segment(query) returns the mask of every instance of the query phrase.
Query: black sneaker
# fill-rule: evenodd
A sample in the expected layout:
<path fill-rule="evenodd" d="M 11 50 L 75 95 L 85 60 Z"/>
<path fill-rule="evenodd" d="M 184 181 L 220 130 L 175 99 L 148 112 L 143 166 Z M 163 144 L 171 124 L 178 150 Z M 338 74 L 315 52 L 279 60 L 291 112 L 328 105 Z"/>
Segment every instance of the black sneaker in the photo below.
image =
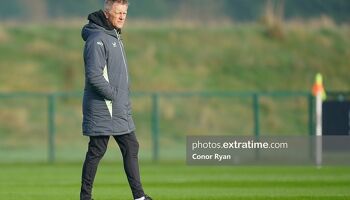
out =
<path fill-rule="evenodd" d="M 149 196 L 145 194 L 145 200 L 151 200 L 153 199 Z"/>

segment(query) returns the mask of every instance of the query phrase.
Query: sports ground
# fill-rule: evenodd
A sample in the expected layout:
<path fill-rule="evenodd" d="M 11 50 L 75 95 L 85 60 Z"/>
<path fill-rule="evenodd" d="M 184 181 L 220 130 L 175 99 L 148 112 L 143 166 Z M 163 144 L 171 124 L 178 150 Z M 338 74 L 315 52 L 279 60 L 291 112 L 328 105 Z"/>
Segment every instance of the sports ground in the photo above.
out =
<path fill-rule="evenodd" d="M 350 47 L 350 25 L 338 25 L 324 15 L 319 20 L 307 22 L 300 19 L 285 26 L 283 38 L 274 36 L 274 29 L 260 23 L 239 23 L 216 25 L 208 27 L 201 24 L 182 27 L 168 22 L 157 24 L 134 21 L 125 32 L 125 40 L 132 81 L 132 91 L 141 92 L 133 97 L 133 109 L 141 150 L 147 152 L 139 157 L 149 161 L 141 163 L 141 173 L 145 191 L 156 200 L 350 200 L 350 166 L 331 166 L 319 168 L 311 166 L 189 166 L 182 162 L 172 160 L 184 160 L 186 135 L 237 135 L 252 136 L 259 133 L 263 136 L 309 136 L 312 131 L 312 102 L 309 97 L 315 74 L 319 72 L 324 75 L 326 90 L 350 91 L 349 67 Z M 83 42 L 80 35 L 82 25 L 86 23 L 85 16 L 83 22 L 66 21 L 46 24 L 32 24 L 26 20 L 20 23 L 0 24 L 0 70 L 7 73 L 0 73 L 0 91 L 5 92 L 0 99 L 0 200 L 79 200 L 81 168 L 87 141 L 81 134 L 81 92 L 85 81 L 82 59 Z M 104 158 L 99 167 L 94 187 L 94 200 L 131 200 L 132 196 L 120 160 L 113 158 L 108 160 Z M 161 163 L 151 163 L 155 135 L 159 135 L 159 150 Z M 51 141 L 55 145 L 57 157 L 54 164 L 45 163 Z M 6 1 L 13 8 L 17 1 Z M 152 5 L 147 0 L 138 3 Z M 258 91 L 247 96 L 246 91 Z M 19 91 L 30 92 L 18 96 Z M 39 95 L 33 92 L 51 92 Z M 66 90 L 67 95 L 57 95 Z M 73 1 L 65 1 L 69 7 Z M 155 14 L 146 9 L 141 9 L 148 13 Z M 261 91 L 271 95 L 260 95 Z M 156 3 L 163 6 L 167 3 Z M 191 91 L 205 91 L 200 93 Z"/>
<path fill-rule="evenodd" d="M 157 200 L 224 200 L 228 199 L 247 200 L 265 200 L 269 199 L 302 200 L 316 199 L 321 200 L 341 200 L 350 199 L 350 167 L 323 167 L 319 169 L 313 166 L 287 167 L 265 166 L 188 166 L 183 163 L 167 162 L 169 163 L 141 163 L 141 171 L 144 187 L 147 193 Z M 0 198 L 4 200 L 74 200 L 79 198 L 81 163 L 70 163 L 40 164 L 0 164 Z M 94 195 L 95 200 L 122 200 L 133 199 L 120 163 L 102 161 L 95 180 Z"/>

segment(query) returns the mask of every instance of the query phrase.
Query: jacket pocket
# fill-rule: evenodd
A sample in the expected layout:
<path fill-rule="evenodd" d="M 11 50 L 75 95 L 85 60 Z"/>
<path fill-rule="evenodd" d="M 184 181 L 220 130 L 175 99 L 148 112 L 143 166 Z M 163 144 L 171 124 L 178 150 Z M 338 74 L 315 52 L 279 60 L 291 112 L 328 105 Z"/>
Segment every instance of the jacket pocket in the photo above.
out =
<path fill-rule="evenodd" d="M 119 117 L 127 115 L 128 101 L 129 101 L 128 97 L 128 93 L 123 90 L 119 89 L 118 89 L 117 93 L 117 97 L 115 101 L 114 101 L 112 106 L 113 108 L 113 117 Z"/>

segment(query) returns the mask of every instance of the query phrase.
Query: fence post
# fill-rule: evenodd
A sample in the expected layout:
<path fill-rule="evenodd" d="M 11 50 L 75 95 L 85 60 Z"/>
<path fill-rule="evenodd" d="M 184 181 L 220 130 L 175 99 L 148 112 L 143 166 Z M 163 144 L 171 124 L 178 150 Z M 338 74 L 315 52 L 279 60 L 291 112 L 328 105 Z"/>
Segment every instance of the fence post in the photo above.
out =
<path fill-rule="evenodd" d="M 48 159 L 49 163 L 53 163 L 55 160 L 55 131 L 56 133 L 55 126 L 56 105 L 56 98 L 55 94 L 48 94 Z"/>
<path fill-rule="evenodd" d="M 308 96 L 308 114 L 309 132 L 309 154 L 310 160 L 314 159 L 314 154 L 315 145 L 313 141 L 314 131 L 314 106 L 315 106 L 314 102 L 314 98 L 312 94 L 310 93 Z"/>
<path fill-rule="evenodd" d="M 255 139 L 257 142 L 261 139 L 259 137 L 260 135 L 260 123 L 259 114 L 260 110 L 259 103 L 259 95 L 258 93 L 254 93 L 253 96 L 253 101 L 254 119 L 254 133 Z M 260 153 L 259 149 L 256 149 L 255 152 L 255 159 L 258 161 L 260 158 Z"/>
<path fill-rule="evenodd" d="M 259 138 L 260 134 L 260 121 L 259 117 L 260 111 L 259 99 L 259 95 L 258 93 L 254 93 L 253 96 L 253 102 L 254 118 L 254 133 L 256 138 Z"/>
<path fill-rule="evenodd" d="M 159 101 L 158 103 L 159 98 L 159 94 L 155 93 L 153 93 L 152 96 L 152 124 L 151 122 L 152 132 L 153 150 L 153 161 L 158 161 L 159 157 Z"/>
<path fill-rule="evenodd" d="M 308 98 L 308 107 L 309 115 L 308 113 L 309 120 L 308 118 L 309 124 L 309 136 L 315 135 L 314 134 L 314 98 L 311 93 L 310 95 L 309 93 Z"/>

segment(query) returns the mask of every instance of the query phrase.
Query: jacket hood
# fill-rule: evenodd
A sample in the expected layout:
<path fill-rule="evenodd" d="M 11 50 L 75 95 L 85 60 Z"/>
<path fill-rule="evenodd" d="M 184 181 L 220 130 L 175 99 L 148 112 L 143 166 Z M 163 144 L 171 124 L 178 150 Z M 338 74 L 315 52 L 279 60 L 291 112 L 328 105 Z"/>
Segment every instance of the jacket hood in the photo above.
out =
<path fill-rule="evenodd" d="M 81 34 L 84 41 L 86 41 L 90 35 L 91 35 L 98 32 L 104 32 L 109 35 L 116 37 L 117 37 L 115 30 L 116 32 L 117 30 L 118 34 L 121 34 L 121 30 L 119 29 L 115 29 L 112 25 L 107 19 L 103 11 L 102 10 L 98 10 L 100 11 L 97 11 L 88 15 L 88 17 L 89 23 L 84 26 Z"/>

